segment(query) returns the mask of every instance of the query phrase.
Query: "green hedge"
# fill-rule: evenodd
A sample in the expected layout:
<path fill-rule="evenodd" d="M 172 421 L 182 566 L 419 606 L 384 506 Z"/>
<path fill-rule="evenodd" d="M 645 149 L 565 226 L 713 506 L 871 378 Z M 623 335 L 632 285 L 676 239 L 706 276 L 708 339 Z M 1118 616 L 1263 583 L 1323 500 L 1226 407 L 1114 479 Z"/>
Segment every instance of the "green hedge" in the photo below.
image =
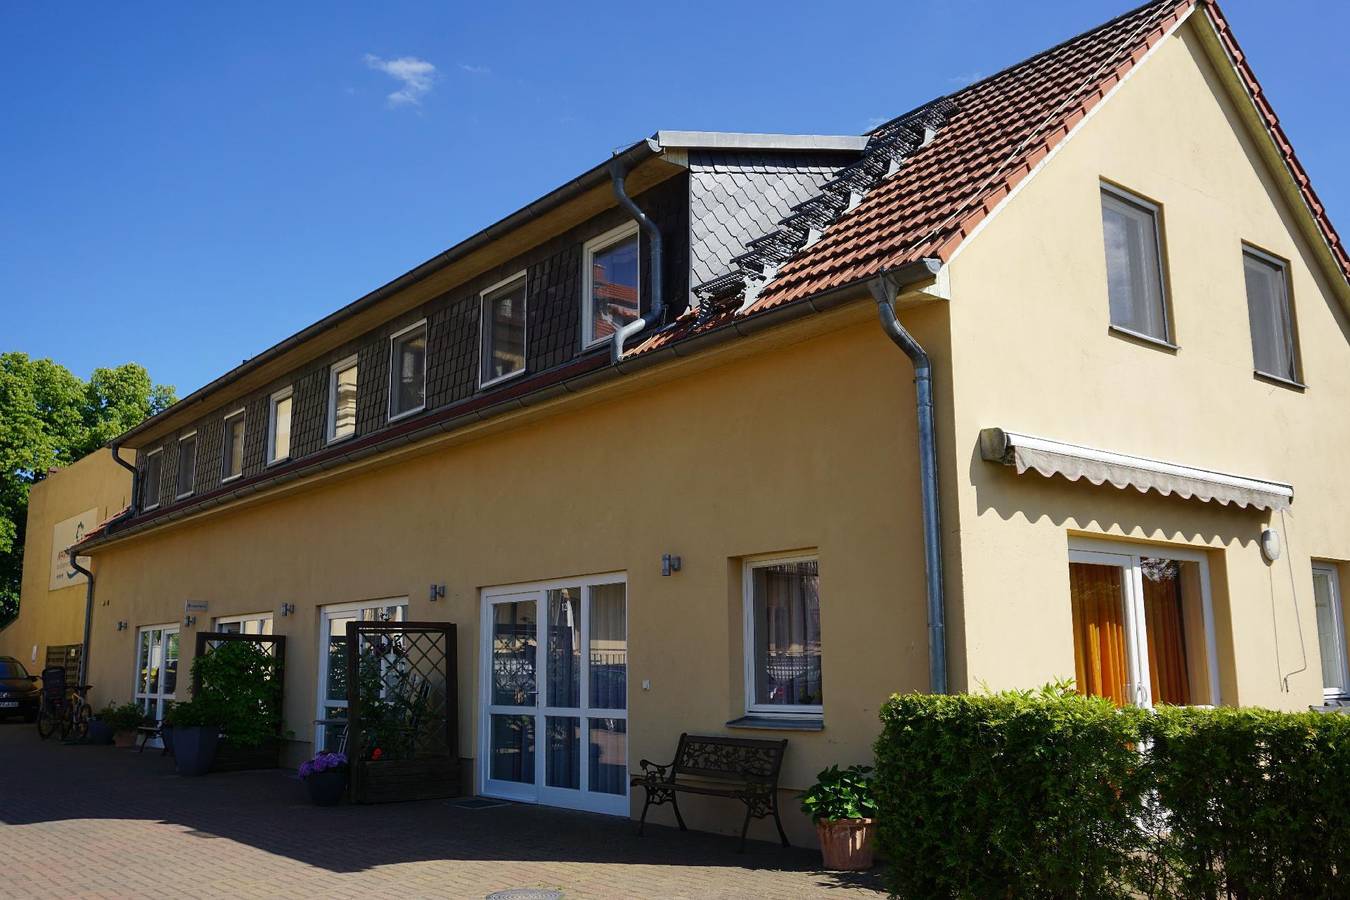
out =
<path fill-rule="evenodd" d="M 891 890 L 903 897 L 1350 897 L 1350 716 L 1229 709 L 1117 709 L 1105 700 L 1078 696 L 1065 684 L 1038 691 L 975 695 L 905 695 L 892 697 L 881 710 L 883 730 L 876 747 L 880 853 L 888 863 Z"/>

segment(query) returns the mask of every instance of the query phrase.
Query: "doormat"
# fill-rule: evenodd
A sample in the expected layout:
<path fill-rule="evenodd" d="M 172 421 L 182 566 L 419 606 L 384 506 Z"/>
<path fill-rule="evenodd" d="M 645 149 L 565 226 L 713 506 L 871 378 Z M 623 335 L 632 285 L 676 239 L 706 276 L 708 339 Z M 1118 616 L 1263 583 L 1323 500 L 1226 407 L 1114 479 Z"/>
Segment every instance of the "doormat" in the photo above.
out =
<path fill-rule="evenodd" d="M 474 810 L 506 806 L 508 802 L 489 798 L 479 797 L 467 797 L 448 801 L 448 805 L 456 808 Z"/>

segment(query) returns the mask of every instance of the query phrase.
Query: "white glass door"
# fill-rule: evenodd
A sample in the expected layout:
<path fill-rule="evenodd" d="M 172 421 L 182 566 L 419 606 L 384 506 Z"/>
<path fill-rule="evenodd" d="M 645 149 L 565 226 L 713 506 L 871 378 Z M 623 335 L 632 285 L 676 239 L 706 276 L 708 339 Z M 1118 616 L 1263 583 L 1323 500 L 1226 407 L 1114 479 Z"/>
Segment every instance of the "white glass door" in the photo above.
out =
<path fill-rule="evenodd" d="M 617 575 L 484 592 L 484 673 L 482 790 L 487 795 L 622 815 L 628 813 L 626 585 Z"/>
<path fill-rule="evenodd" d="M 166 704 L 175 700 L 179 652 L 180 626 L 176 624 L 141 627 L 138 631 L 134 697 L 145 716 L 157 722 L 163 720 Z"/>
<path fill-rule="evenodd" d="M 346 626 L 353 621 L 403 621 L 407 598 L 393 599 L 345 604 L 323 607 L 321 620 L 318 677 L 318 704 L 314 746 L 316 750 L 337 751 L 342 747 L 348 703 L 347 697 Z"/>

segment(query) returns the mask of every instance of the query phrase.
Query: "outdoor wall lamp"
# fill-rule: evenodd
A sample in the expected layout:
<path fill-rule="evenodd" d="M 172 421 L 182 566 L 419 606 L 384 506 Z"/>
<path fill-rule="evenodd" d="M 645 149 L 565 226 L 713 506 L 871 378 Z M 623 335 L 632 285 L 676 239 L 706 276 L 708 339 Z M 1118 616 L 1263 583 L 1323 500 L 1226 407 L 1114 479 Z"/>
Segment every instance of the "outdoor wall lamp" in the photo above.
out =
<path fill-rule="evenodd" d="M 1279 532 L 1272 529 L 1264 529 L 1260 537 L 1260 547 L 1263 555 L 1267 561 L 1272 563 L 1281 557 L 1281 538 Z"/>
<path fill-rule="evenodd" d="M 194 627 L 197 621 L 197 616 L 188 614 L 184 616 L 183 623 L 184 627 Z"/>
<path fill-rule="evenodd" d="M 281 605 L 280 612 L 281 616 L 285 617 L 294 614 L 295 610 L 295 605 L 292 603 L 284 603 Z"/>
<path fill-rule="evenodd" d="M 116 624 L 116 630 L 120 632 L 128 629 L 128 623 L 124 620 L 119 620 Z"/>
<path fill-rule="evenodd" d="M 680 571 L 682 564 L 682 560 L 680 556 L 667 553 L 662 555 L 662 567 L 661 572 L 662 576 L 670 576 L 674 572 Z"/>
<path fill-rule="evenodd" d="M 431 584 L 429 591 L 429 599 L 432 603 L 439 599 L 443 599 L 446 595 L 446 586 L 442 584 L 443 585 Z"/>

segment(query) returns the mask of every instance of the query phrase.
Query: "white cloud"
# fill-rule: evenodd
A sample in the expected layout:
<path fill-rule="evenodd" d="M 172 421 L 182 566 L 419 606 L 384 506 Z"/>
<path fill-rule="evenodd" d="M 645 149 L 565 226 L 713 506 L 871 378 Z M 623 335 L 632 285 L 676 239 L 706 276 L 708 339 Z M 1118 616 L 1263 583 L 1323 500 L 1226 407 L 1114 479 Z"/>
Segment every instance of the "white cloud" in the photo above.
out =
<path fill-rule="evenodd" d="M 401 87 L 387 96 L 390 106 L 420 106 L 421 98 L 431 90 L 437 74 L 436 66 L 428 61 L 409 56 L 386 60 L 372 54 L 366 54 L 364 59 L 367 66 L 390 76 L 401 82 Z"/>
<path fill-rule="evenodd" d="M 472 75 L 486 75 L 492 73 L 490 67 L 483 65 L 475 65 L 461 62 L 457 65 L 461 70 Z"/>

